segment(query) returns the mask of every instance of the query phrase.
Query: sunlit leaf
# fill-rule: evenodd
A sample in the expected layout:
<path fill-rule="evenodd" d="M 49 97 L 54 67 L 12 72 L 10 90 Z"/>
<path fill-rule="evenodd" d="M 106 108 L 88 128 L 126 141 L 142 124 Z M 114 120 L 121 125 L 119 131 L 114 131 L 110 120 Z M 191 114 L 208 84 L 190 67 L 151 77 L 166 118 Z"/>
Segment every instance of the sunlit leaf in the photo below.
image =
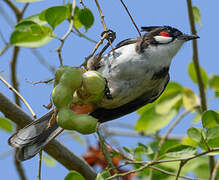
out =
<path fill-rule="evenodd" d="M 181 94 L 177 94 L 176 96 L 169 98 L 164 99 L 160 102 L 157 103 L 155 107 L 155 109 L 156 113 L 161 114 L 165 114 L 167 113 L 174 108 L 175 105 L 182 99 L 182 95 Z"/>
<path fill-rule="evenodd" d="M 202 25 L 201 18 L 201 14 L 199 8 L 195 6 L 192 7 L 194 18 L 195 23 L 198 23 L 201 27 Z"/>
<path fill-rule="evenodd" d="M 219 75 L 211 75 L 209 78 L 209 84 L 210 88 L 215 89 L 217 91 L 219 91 Z"/>
<path fill-rule="evenodd" d="M 27 47 L 34 48 L 42 46 L 46 44 L 53 39 L 54 35 L 49 27 L 41 25 L 38 24 L 32 21 L 25 21 L 23 22 L 18 24 L 15 29 L 10 38 L 10 43 L 16 46 L 22 46 Z"/>
<path fill-rule="evenodd" d="M 155 108 L 152 108 L 147 111 L 143 112 L 145 113 L 141 115 L 137 122 L 135 126 L 135 128 L 137 131 L 141 131 L 144 130 L 146 134 L 154 133 L 158 130 L 166 126 L 173 118 L 177 113 L 178 112 L 174 109 L 170 110 L 167 114 L 159 114 L 155 112 Z"/>
<path fill-rule="evenodd" d="M 198 144 L 198 143 L 191 138 L 187 136 L 182 139 L 182 143 L 183 145 L 187 145 L 196 147 Z"/>
<path fill-rule="evenodd" d="M 4 117 L 0 117 L 0 128 L 4 130 L 4 131 L 11 132 L 13 131 L 13 127 L 9 119 Z"/>
<path fill-rule="evenodd" d="M 77 171 L 71 170 L 73 171 L 70 171 L 64 179 L 65 180 L 85 180 L 83 176 L 79 173 Z"/>
<path fill-rule="evenodd" d="M 197 142 L 200 142 L 202 138 L 202 131 L 204 131 L 200 128 L 194 127 L 192 127 L 188 129 L 187 132 L 188 137 L 189 137 Z"/>
<path fill-rule="evenodd" d="M 195 69 L 193 61 L 189 63 L 188 68 L 188 73 L 192 81 L 197 84 L 198 82 Z M 208 80 L 208 76 L 204 69 L 201 67 L 200 66 L 201 75 L 205 88 L 207 87 Z"/>
<path fill-rule="evenodd" d="M 86 8 L 84 9 L 82 9 L 79 11 L 78 18 L 80 20 L 81 24 L 83 24 L 85 26 L 86 30 L 88 29 L 93 25 L 94 21 L 94 17 L 91 11 L 89 10 L 91 9 Z"/>
<path fill-rule="evenodd" d="M 55 7 L 48 8 L 45 12 L 45 18 L 49 25 L 54 29 L 67 18 L 67 10 L 66 6 L 53 6 Z"/>
<path fill-rule="evenodd" d="M 50 167 L 54 167 L 56 164 L 56 162 L 52 157 L 43 155 L 43 161 L 46 165 Z"/>
<path fill-rule="evenodd" d="M 188 88 L 184 88 L 183 95 L 182 100 L 183 98 L 183 104 L 186 110 L 191 110 L 192 106 L 193 108 L 194 106 L 199 104 L 198 98 L 194 92 L 190 89 Z M 193 111 L 194 113 L 194 110 Z"/>
<path fill-rule="evenodd" d="M 202 121 L 203 127 L 208 128 L 214 127 L 219 125 L 219 114 L 216 112 L 212 110 L 207 110 L 209 111 L 205 111 L 202 116 Z"/>
<path fill-rule="evenodd" d="M 168 149 L 165 154 L 166 157 L 177 158 L 187 158 L 192 156 L 197 153 L 195 152 L 197 151 L 195 147 L 190 146 L 186 145 L 177 145 L 175 146 L 174 146 Z"/>

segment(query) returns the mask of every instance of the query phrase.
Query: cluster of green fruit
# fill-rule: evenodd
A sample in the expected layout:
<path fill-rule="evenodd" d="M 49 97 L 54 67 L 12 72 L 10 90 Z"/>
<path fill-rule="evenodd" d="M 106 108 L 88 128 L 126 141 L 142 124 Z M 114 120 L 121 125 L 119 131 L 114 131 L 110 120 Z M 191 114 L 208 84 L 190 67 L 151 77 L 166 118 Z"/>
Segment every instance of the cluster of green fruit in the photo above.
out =
<path fill-rule="evenodd" d="M 89 103 L 93 103 L 99 101 L 103 96 L 106 83 L 104 79 L 98 72 L 94 71 L 85 71 L 80 68 L 76 68 L 68 66 L 61 66 L 56 72 L 55 77 L 54 88 L 52 92 L 52 99 L 54 104 L 58 110 L 57 119 L 56 117 L 57 122 L 62 128 L 70 130 L 74 130 L 80 133 L 85 134 L 89 134 L 95 132 L 97 123 L 97 119 L 96 119 L 91 116 L 87 114 L 77 114 L 70 109 L 70 106 L 75 105 L 75 106 L 80 105 L 85 105 Z"/>

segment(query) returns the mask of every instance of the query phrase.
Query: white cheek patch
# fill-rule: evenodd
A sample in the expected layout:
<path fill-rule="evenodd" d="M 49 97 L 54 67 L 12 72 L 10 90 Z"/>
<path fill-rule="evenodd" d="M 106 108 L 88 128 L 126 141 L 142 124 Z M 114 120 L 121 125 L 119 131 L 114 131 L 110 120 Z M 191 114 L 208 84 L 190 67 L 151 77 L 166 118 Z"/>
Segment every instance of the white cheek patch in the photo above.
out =
<path fill-rule="evenodd" d="M 154 39 L 159 43 L 164 44 L 168 43 L 172 41 L 172 37 L 159 36 L 155 36 Z"/>

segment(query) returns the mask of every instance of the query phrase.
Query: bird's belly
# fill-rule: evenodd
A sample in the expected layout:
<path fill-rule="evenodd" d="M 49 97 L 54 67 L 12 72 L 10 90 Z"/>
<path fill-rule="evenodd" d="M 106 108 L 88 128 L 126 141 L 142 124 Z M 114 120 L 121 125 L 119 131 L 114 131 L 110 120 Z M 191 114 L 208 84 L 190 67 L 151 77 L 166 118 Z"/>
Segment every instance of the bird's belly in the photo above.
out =
<path fill-rule="evenodd" d="M 159 86 L 160 82 L 146 78 L 143 80 L 144 79 L 121 80 L 113 81 L 113 80 L 108 82 L 111 95 L 112 95 L 112 99 L 108 99 L 105 97 L 98 103 L 98 107 L 106 108 L 107 109 L 111 109 L 119 107 L 132 101 L 141 96 L 141 95 L 151 91 Z"/>

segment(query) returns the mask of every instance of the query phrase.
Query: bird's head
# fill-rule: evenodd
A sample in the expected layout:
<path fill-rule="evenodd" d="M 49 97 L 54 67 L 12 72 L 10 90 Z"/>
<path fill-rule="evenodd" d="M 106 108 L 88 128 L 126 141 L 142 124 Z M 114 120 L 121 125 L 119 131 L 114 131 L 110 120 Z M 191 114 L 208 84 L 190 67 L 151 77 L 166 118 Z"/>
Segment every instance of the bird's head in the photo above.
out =
<path fill-rule="evenodd" d="M 150 54 L 156 58 L 158 57 L 156 56 L 165 57 L 170 57 L 170 60 L 176 54 L 183 44 L 184 42 L 195 39 L 199 38 L 199 36 L 194 35 L 190 35 L 182 33 L 182 32 L 175 28 L 168 26 L 151 26 L 147 27 L 141 27 L 142 31 L 146 31 L 147 32 L 143 37 L 149 48 L 147 49 L 150 50 Z"/>

